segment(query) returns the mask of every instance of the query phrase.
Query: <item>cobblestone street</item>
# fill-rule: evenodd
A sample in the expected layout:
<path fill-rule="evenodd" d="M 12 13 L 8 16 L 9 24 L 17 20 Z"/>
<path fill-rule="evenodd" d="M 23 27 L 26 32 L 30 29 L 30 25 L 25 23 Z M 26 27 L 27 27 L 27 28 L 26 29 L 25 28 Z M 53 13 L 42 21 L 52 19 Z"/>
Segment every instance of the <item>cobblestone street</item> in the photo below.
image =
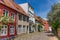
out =
<path fill-rule="evenodd" d="M 31 33 L 27 35 L 28 34 L 20 35 L 13 40 L 59 40 L 54 36 L 52 36 L 52 33 L 40 32 L 34 32 L 36 33 Z"/>

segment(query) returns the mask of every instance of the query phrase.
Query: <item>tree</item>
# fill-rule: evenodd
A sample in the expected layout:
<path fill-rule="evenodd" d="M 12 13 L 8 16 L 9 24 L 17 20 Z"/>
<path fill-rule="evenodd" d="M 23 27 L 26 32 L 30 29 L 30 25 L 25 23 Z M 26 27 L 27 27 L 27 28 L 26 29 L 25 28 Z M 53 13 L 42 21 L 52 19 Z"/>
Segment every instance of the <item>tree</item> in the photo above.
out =
<path fill-rule="evenodd" d="M 53 6 L 52 6 L 51 10 L 48 14 L 47 16 L 48 20 L 50 26 L 52 26 L 52 29 L 55 34 L 57 33 L 57 28 L 59 28 L 60 26 L 60 4 L 58 4 L 60 3 L 56 4 Z"/>
<path fill-rule="evenodd" d="M 52 26 L 52 22 L 56 19 L 60 20 L 60 4 L 58 4 L 60 3 L 56 4 L 51 7 L 51 11 L 49 12 L 47 16 L 49 24 L 51 25 L 49 26 Z"/>

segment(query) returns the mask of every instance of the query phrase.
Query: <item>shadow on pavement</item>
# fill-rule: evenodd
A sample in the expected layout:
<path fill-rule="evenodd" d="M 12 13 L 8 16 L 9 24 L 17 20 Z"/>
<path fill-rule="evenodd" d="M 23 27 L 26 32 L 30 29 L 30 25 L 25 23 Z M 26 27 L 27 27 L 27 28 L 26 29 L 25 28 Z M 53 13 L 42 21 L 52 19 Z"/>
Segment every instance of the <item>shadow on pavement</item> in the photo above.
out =
<path fill-rule="evenodd" d="M 53 33 L 50 31 L 45 31 L 45 33 Z"/>
<path fill-rule="evenodd" d="M 53 34 L 47 34 L 47 36 L 52 37 L 56 36 Z"/>
<path fill-rule="evenodd" d="M 55 36 L 51 31 L 47 31 L 44 33 L 47 33 L 47 36 L 50 37 L 54 37 Z"/>

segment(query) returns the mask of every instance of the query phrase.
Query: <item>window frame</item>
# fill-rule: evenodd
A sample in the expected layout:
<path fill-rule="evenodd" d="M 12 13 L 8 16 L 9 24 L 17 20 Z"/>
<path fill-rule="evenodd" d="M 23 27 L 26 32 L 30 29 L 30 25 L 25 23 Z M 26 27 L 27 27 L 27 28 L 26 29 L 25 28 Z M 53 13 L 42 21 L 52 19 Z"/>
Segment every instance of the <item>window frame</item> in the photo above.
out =
<path fill-rule="evenodd" d="M 11 18 L 14 19 L 15 19 L 15 15 L 14 12 L 11 12 Z M 13 13 L 14 17 L 12 15 Z"/>
<path fill-rule="evenodd" d="M 18 19 L 21 20 L 23 19 L 23 15 L 22 14 L 18 14 Z"/>
<path fill-rule="evenodd" d="M 8 16 L 9 11 L 7 9 L 3 9 L 2 12 L 3 10 L 3 15 L 6 16 Z M 5 10 L 5 14 L 4 15 L 4 10 Z M 8 13 L 6 13 L 7 10 Z"/>
<path fill-rule="evenodd" d="M 17 32 L 19 33 L 23 31 L 21 31 L 22 29 L 22 25 L 18 25 L 18 26 L 17 30 L 18 28 Z"/>
<path fill-rule="evenodd" d="M 13 35 L 15 33 L 14 29 L 14 25 L 10 25 L 10 35 Z M 13 32 L 11 32 L 11 29 L 13 29 Z"/>
<path fill-rule="evenodd" d="M 8 31 L 6 30 L 8 30 L 8 26 L 6 25 L 4 25 L 0 28 L 2 28 L 1 32 L 1 36 L 3 36 L 7 35 Z M 5 31 L 5 35 L 4 33 Z M 3 33 L 3 31 L 4 31 L 4 32 Z"/>

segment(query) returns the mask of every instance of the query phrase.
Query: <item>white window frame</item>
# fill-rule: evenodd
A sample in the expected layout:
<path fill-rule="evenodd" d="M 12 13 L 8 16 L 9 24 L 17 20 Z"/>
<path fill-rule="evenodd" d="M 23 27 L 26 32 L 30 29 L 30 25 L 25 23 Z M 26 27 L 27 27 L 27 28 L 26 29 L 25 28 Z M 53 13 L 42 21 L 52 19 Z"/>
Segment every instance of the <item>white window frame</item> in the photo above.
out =
<path fill-rule="evenodd" d="M 0 36 L 6 36 L 7 34 L 7 30 L 8 26 L 7 25 L 3 25 L 3 29 L 2 27 Z M 5 34 L 3 33 L 6 32 Z M 6 28 L 5 29 L 5 27 L 6 27 Z"/>
<path fill-rule="evenodd" d="M 8 16 L 9 11 L 8 10 L 4 9 L 2 11 L 5 10 L 5 11 L 8 11 L 8 13 L 5 12 L 5 15 L 3 14 L 4 16 Z M 7 14 L 7 15 L 6 15 Z"/>
<path fill-rule="evenodd" d="M 18 33 L 21 33 L 22 31 L 22 25 L 19 26 L 18 24 L 18 31 L 17 29 Z"/>
<path fill-rule="evenodd" d="M 15 19 L 15 15 L 14 12 L 11 12 L 11 18 L 14 19 Z M 14 17 L 12 15 L 13 13 Z"/>
<path fill-rule="evenodd" d="M 10 35 L 13 35 L 16 32 L 14 31 L 14 25 L 12 25 L 10 26 Z M 13 26 L 13 27 L 11 28 L 11 26 Z M 13 30 L 13 31 L 12 31 Z M 12 31 L 12 32 L 11 31 Z"/>
<path fill-rule="evenodd" d="M 23 25 L 23 33 L 27 32 L 26 31 L 26 27 L 27 26 Z"/>

